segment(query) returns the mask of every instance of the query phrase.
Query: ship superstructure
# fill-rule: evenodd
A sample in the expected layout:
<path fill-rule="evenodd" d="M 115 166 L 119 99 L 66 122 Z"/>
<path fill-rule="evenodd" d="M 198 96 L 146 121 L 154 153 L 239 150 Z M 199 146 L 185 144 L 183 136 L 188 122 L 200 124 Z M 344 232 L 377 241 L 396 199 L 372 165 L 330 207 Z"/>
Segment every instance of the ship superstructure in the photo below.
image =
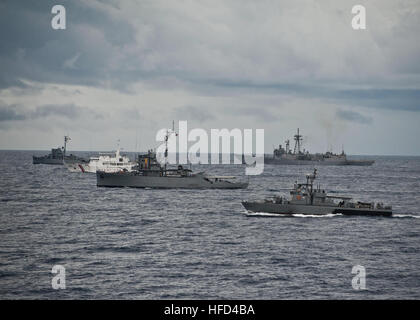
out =
<path fill-rule="evenodd" d="M 97 156 L 91 157 L 90 158 L 88 163 L 77 163 L 73 162 L 69 163 L 65 163 L 70 172 L 96 173 L 97 170 L 107 172 L 132 171 L 134 166 L 136 166 L 136 162 L 132 162 L 129 157 L 125 156 L 120 153 L 120 147 L 114 152 L 105 152 L 101 153 Z"/>

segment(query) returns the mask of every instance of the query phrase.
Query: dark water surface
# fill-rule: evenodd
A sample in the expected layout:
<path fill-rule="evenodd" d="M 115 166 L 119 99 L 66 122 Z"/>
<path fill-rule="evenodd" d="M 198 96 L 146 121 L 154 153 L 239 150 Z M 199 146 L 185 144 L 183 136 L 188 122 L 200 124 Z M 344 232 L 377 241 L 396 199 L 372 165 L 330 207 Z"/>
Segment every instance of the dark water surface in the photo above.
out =
<path fill-rule="evenodd" d="M 250 177 L 250 187 L 246 190 L 154 190 L 97 188 L 95 175 L 68 172 L 63 166 L 32 165 L 30 151 L 0 151 L 0 298 L 95 299 L 170 299 L 389 299 L 420 299 L 420 158 L 396 157 L 375 157 L 376 163 L 371 167 L 319 167 L 319 182 L 328 190 L 335 190 L 365 201 L 380 201 L 393 205 L 394 217 L 280 217 L 260 214 L 246 215 L 240 200 L 264 198 L 280 191 L 286 193 L 296 179 L 311 171 L 312 167 L 266 166 L 263 176 Z M 51 289 L 52 267 L 58 264 L 66 267 L 66 290 Z M 366 267 L 366 291 L 352 289 L 352 268 L 355 264 Z M 244 174 L 243 166 L 200 166 L 199 170 L 228 175 Z"/>

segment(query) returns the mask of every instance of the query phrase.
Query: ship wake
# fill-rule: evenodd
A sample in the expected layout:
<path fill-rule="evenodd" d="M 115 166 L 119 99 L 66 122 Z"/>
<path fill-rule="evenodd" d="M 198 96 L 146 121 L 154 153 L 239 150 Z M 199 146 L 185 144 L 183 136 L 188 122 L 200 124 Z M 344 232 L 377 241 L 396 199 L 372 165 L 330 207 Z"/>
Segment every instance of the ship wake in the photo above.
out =
<path fill-rule="evenodd" d="M 262 212 L 251 212 L 245 211 L 244 214 L 250 217 L 287 217 L 306 218 L 330 218 L 340 216 L 342 216 L 342 214 L 329 214 L 317 215 L 297 214 L 281 214 Z"/>
<path fill-rule="evenodd" d="M 416 218 L 416 219 L 420 218 L 420 215 L 408 214 L 393 214 L 392 217 L 397 218 Z"/>

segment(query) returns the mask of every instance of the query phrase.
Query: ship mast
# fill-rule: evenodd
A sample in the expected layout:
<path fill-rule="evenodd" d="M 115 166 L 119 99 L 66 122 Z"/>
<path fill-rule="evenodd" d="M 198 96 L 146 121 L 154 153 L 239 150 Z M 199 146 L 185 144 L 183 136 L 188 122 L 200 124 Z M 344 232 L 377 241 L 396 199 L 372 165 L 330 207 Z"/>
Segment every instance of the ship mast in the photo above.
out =
<path fill-rule="evenodd" d="M 309 191 L 310 198 L 310 202 L 311 206 L 313 203 L 313 181 L 316 179 L 317 169 L 314 169 L 313 173 L 311 174 L 307 174 L 306 176 L 307 180 L 306 187 L 308 191 Z M 310 188 L 310 190 L 308 190 L 309 186 Z"/>
<path fill-rule="evenodd" d="M 167 169 L 168 157 L 168 142 L 170 135 L 174 133 L 175 132 L 174 127 L 174 122 L 173 120 L 172 127 L 172 131 L 167 129 L 166 131 L 165 140 L 165 150 L 164 156 L 165 158 L 164 167 L 165 173 Z"/>
<path fill-rule="evenodd" d="M 120 154 L 120 139 L 117 139 L 117 145 L 116 158 L 119 158 Z"/>
<path fill-rule="evenodd" d="M 300 148 L 301 147 L 302 135 L 299 134 L 299 128 L 297 129 L 297 133 L 298 134 L 294 135 L 295 144 L 294 149 L 294 154 L 296 154 L 296 150 L 299 155 L 301 153 Z"/>
<path fill-rule="evenodd" d="M 69 136 L 64 136 L 64 147 L 63 156 L 63 160 L 65 159 L 66 149 L 66 145 L 69 140 L 71 140 Z"/>

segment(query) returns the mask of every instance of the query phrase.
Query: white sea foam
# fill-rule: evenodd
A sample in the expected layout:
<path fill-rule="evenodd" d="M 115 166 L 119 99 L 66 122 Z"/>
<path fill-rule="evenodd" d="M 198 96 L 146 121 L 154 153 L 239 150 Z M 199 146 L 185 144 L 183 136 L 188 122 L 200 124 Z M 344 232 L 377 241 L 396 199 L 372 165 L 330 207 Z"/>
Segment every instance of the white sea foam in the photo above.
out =
<path fill-rule="evenodd" d="M 263 216 L 278 217 L 282 216 L 282 215 L 278 214 L 263 212 L 251 212 L 245 211 L 244 214 L 248 216 Z M 285 216 L 291 216 L 289 215 L 284 215 Z"/>
<path fill-rule="evenodd" d="M 324 214 L 316 215 L 298 214 L 294 214 L 291 216 L 295 217 L 308 218 L 327 218 L 339 216 L 343 215 L 341 214 Z"/>
<path fill-rule="evenodd" d="M 245 211 L 247 212 L 243 212 L 248 216 L 260 216 L 279 217 L 288 217 L 307 218 L 328 218 L 337 216 L 341 216 L 343 214 L 327 214 L 317 215 L 297 214 L 281 214 L 262 212 L 251 212 Z"/>
<path fill-rule="evenodd" d="M 420 216 L 419 215 L 405 214 L 393 214 L 392 217 L 399 218 L 420 218 Z"/>

